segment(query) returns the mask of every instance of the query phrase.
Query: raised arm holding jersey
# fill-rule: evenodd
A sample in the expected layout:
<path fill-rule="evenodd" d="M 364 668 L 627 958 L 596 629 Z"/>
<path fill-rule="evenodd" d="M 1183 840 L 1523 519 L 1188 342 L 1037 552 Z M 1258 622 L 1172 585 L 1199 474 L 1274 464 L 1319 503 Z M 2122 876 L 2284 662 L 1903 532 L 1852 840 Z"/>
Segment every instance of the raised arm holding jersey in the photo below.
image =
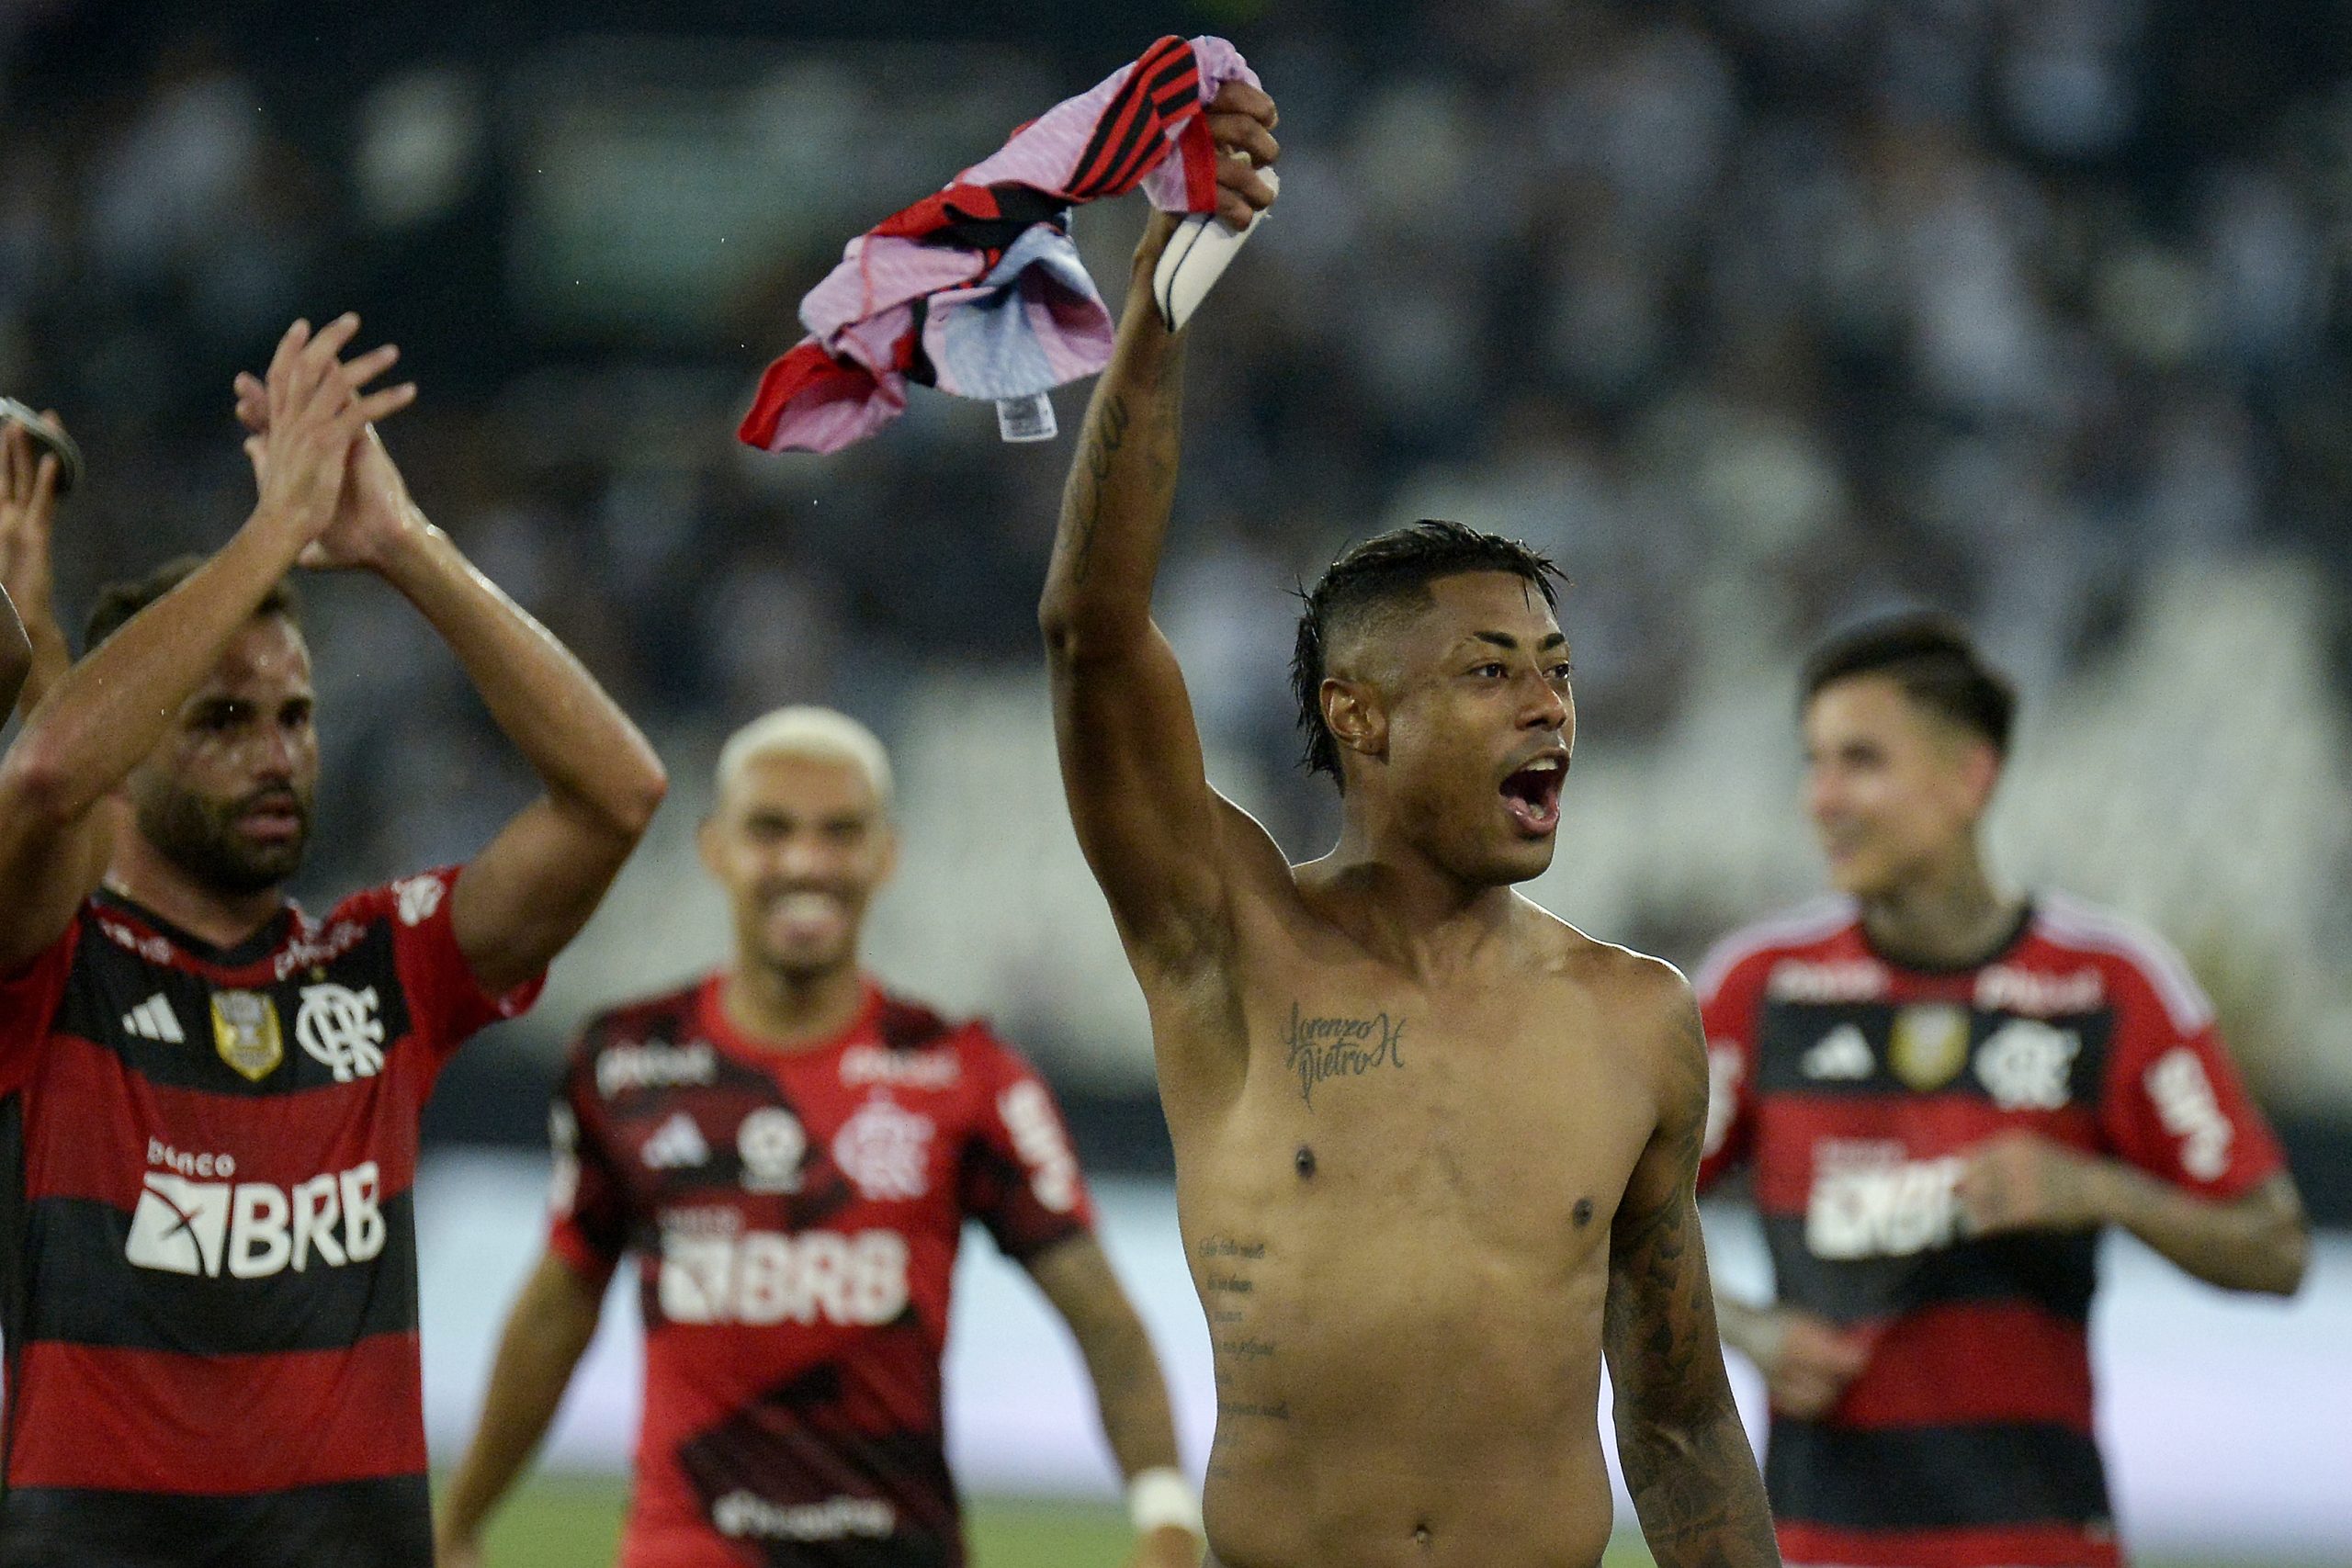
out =
<path fill-rule="evenodd" d="M 411 502 L 370 424 L 407 403 L 413 389 L 364 389 L 391 364 L 390 348 L 342 360 L 358 323 L 347 316 L 313 333 L 298 322 L 243 399 L 261 503 L 220 552 L 107 591 L 92 621 L 89 653 L 50 690 L 0 766 L 0 1207 L 10 1229 L 0 1322 L 8 1351 L 0 1560 L 28 1568 L 163 1563 L 268 1568 L 419 1568 L 431 1561 L 410 1198 L 421 1105 L 449 1055 L 473 1030 L 526 1006 L 546 964 L 583 922 L 660 801 L 665 780 L 644 740 L 560 645 L 474 571 Z M 315 920 L 283 897 L 303 854 L 318 765 L 309 655 L 285 576 L 296 562 L 370 570 L 409 597 L 448 644 L 547 789 L 467 867 L 431 871 L 354 896 Z"/>
<path fill-rule="evenodd" d="M 1550 864 L 1574 728 L 1565 639 L 1554 617 L 1551 564 L 1521 546 L 1451 524 L 1420 524 L 1349 550 L 1308 595 L 1295 671 L 1313 761 L 1341 785 L 1344 828 L 1330 855 L 1294 868 L 1259 825 L 1211 789 L 1181 673 L 1149 607 L 1176 483 L 1184 336 L 1166 329 L 1149 285 L 1173 223 L 1157 215 L 1142 241 L 1113 360 L 1093 394 L 1041 607 L 1069 805 L 1149 1005 L 1185 1242 L 1213 1344 L 1219 1417 L 1204 1502 L 1211 1551 L 1226 1568 L 1591 1568 L 1608 1543 L 1612 1508 L 1597 1414 L 1603 1358 L 1615 1381 L 1617 1442 L 1649 1544 L 1665 1568 L 1755 1568 L 1777 1562 L 1760 1481 L 1727 1389 L 1691 1187 L 1706 1109 L 1705 1056 L 1690 990 L 1669 966 L 1578 933 L 1511 891 Z M 1228 220 L 1237 226 L 1273 199 L 1254 168 L 1273 161 L 1273 105 L 1254 89 L 1228 85 L 1212 107 Z"/>
<path fill-rule="evenodd" d="M 2193 1275 L 2230 1289 L 2291 1293 L 2306 1267 L 2308 1235 L 2292 1181 L 2217 1035 L 2211 1006 L 2175 953 L 2133 923 L 2059 894 L 2004 894 L 1986 871 L 1979 830 L 2007 754 L 2015 696 L 1952 621 L 1915 615 L 1862 626 L 1817 650 L 1804 680 L 1809 807 L 1838 895 L 1733 936 L 1706 964 L 1700 985 L 1715 1088 L 1702 1182 L 1747 1166 L 1778 1276 L 1776 1303 L 1721 1303 L 1725 1337 L 1764 1370 L 1774 1404 L 1767 1471 L 1787 1561 L 1861 1568 L 2016 1568 L 2019 1563 L 2113 1568 L 2122 1557 L 2095 1438 L 2087 1328 L 2098 1227 L 2120 1224 Z"/>
<path fill-rule="evenodd" d="M 1193 1568 L 1199 1559 L 1198 1506 L 1180 1475 L 1168 1396 L 1149 1342 L 1091 1231 L 1091 1207 L 1060 1117 L 1044 1083 L 983 1024 L 952 1021 L 877 985 L 858 961 L 866 906 L 896 862 L 888 765 L 879 740 L 843 715 L 784 709 L 744 728 L 721 752 L 715 809 L 699 834 L 705 864 L 729 897 L 737 939 L 730 963 L 683 989 L 608 1010 L 583 1029 L 553 1111 L 559 1162 L 550 1243 L 510 1314 L 475 1440 L 449 1486 L 441 1525 L 441 1568 L 473 1568 L 485 1522 L 539 1444 L 596 1325 L 611 1276 L 633 1253 L 647 1335 L 643 1414 L 621 1560 L 624 1568 L 731 1568 L 747 1561 L 948 1568 L 965 1560 L 957 1500 L 944 1449 L 942 1369 L 953 1267 L 967 1218 L 1027 1269 L 1079 1342 L 1138 1527 L 1134 1568 Z"/>

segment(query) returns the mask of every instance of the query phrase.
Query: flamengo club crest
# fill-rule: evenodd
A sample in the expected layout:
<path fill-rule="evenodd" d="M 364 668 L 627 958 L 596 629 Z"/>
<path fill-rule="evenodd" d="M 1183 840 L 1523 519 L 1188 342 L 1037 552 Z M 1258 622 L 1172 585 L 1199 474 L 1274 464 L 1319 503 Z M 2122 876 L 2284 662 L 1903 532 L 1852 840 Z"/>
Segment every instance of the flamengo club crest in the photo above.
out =
<path fill-rule="evenodd" d="M 1887 1061 L 1896 1076 L 1913 1089 L 1924 1092 L 1939 1089 L 1956 1078 L 1967 1062 L 1971 1015 L 1966 1008 L 1949 1005 L 1915 1005 L 1903 1008 L 1896 1015 L 1892 1030 Z"/>
<path fill-rule="evenodd" d="M 907 1200 L 922 1197 L 928 1186 L 926 1150 L 935 1130 L 932 1120 L 879 1096 L 870 1100 L 842 1126 L 831 1145 L 835 1161 L 869 1200 Z"/>
<path fill-rule="evenodd" d="M 258 1082 L 278 1066 L 283 1058 L 282 1029 L 273 1002 L 267 995 L 240 990 L 215 992 L 210 998 L 210 1011 L 217 1053 L 229 1066 L 249 1080 Z"/>
<path fill-rule="evenodd" d="M 295 1025 L 298 1041 L 308 1055 L 330 1068 L 338 1084 L 377 1074 L 383 1066 L 385 1026 L 376 1015 L 379 1000 L 373 986 L 356 992 L 342 985 L 328 983 L 304 987 Z"/>

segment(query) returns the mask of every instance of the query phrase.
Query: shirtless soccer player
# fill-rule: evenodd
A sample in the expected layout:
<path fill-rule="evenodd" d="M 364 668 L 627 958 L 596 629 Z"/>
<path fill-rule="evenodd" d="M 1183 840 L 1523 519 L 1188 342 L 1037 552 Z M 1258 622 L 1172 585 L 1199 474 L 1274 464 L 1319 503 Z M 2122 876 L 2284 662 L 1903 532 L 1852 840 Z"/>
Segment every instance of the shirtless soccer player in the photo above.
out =
<path fill-rule="evenodd" d="M 1144 239 L 1113 360 L 1092 398 L 1042 605 L 1069 803 L 1148 1001 L 1191 1268 L 1211 1326 L 1220 1411 L 1205 1501 L 1209 1545 L 1225 1568 L 1588 1568 L 1603 1554 L 1612 1513 L 1596 1411 L 1604 1354 L 1614 1380 L 1618 1447 L 1650 1546 L 1665 1568 L 1777 1563 L 1762 1486 L 1726 1384 L 1692 1190 L 1707 1103 L 1704 1048 L 1690 991 L 1670 966 L 1581 935 L 1510 890 L 1550 864 L 1574 723 L 1565 642 L 1553 616 L 1549 565 L 1517 544 L 1433 523 L 1373 539 L 1340 558 L 1307 599 L 1296 668 L 1312 759 L 1341 786 L 1346 826 L 1332 854 L 1293 868 L 1257 824 L 1210 789 L 1180 671 L 1148 607 L 1177 472 L 1182 339 L 1164 332 L 1148 282 L 1172 223 L 1155 216 Z M 1211 120 L 1220 142 L 1270 163 L 1273 107 L 1250 88 L 1227 87 Z M 1248 163 L 1228 158 L 1221 174 L 1229 221 L 1272 200 Z"/>
<path fill-rule="evenodd" d="M 440 1568 L 475 1568 L 482 1525 L 548 1427 L 625 1254 L 633 1254 L 647 1336 L 644 1399 L 622 1568 L 950 1568 L 965 1560 L 956 1497 L 943 1449 L 942 1367 L 952 1271 L 966 1220 L 978 1220 L 1034 1280 L 1071 1329 L 1091 1374 L 1106 1434 L 1128 1482 L 1137 1539 L 1130 1568 L 1193 1568 L 1200 1555 L 1198 1504 L 1179 1471 L 1168 1396 L 1148 1339 L 1095 1240 L 1084 1182 L 1049 1092 L 1015 1053 L 978 1022 L 954 1023 L 876 985 L 858 962 L 865 909 L 896 860 L 888 757 L 865 727 L 829 710 L 788 707 L 746 726 L 721 750 L 717 802 L 698 838 L 706 867 L 728 896 L 736 938 L 730 963 L 678 991 L 613 1009 L 584 1028 L 553 1111 L 559 1162 L 550 1243 L 509 1317 L 477 1436 L 445 1500 Z"/>
<path fill-rule="evenodd" d="M 220 551 L 103 593 L 83 661 L 57 676 L 0 765 L 0 1329 L 6 1349 L 0 1562 L 22 1568 L 425 1568 L 432 1561 L 411 1198 L 421 1106 L 451 1055 L 476 1029 L 528 1005 L 545 966 L 586 920 L 650 818 L 666 784 L 650 748 L 574 660 L 474 570 L 417 511 L 368 423 L 402 406 L 410 389 L 367 392 L 390 351 L 340 359 L 357 324 L 348 316 L 312 335 L 298 322 L 250 400 L 260 502 Z M 283 895 L 303 859 L 320 761 L 309 653 L 284 577 L 298 562 L 369 570 L 407 599 L 447 645 L 544 789 L 467 867 L 430 870 L 348 897 L 318 920 Z"/>
<path fill-rule="evenodd" d="M 2015 695 L 1951 619 L 1914 614 L 1860 626 L 1814 652 L 1803 681 L 1808 806 L 1838 895 L 1733 936 L 1707 961 L 1700 983 L 1717 1087 L 1702 1181 L 1747 1166 L 1777 1273 L 1777 1304 L 1721 1303 L 1725 1337 L 1765 1371 L 1774 1411 L 1767 1461 L 1783 1551 L 1790 1562 L 1883 1568 L 2115 1568 L 2120 1558 L 2097 1446 L 2086 1332 L 2098 1228 L 2118 1224 L 2192 1275 L 2227 1289 L 2289 1293 L 2300 1283 L 2309 1246 L 2301 1208 L 2274 1139 L 2240 1085 L 2204 997 L 2176 954 L 2133 924 L 2062 895 L 2007 893 L 1986 873 L 1979 830 L 2007 748 Z"/>

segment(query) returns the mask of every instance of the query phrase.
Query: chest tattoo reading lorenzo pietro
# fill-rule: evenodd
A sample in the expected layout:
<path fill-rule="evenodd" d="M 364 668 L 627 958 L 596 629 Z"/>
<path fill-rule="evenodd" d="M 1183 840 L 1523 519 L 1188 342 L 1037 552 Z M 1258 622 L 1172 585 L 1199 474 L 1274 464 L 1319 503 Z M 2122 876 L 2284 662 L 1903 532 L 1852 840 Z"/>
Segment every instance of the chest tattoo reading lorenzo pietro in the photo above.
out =
<path fill-rule="evenodd" d="M 1296 1075 L 1304 1101 L 1311 1109 L 1316 1087 L 1328 1080 L 1340 1077 L 1360 1077 L 1382 1068 L 1403 1068 L 1402 1039 L 1407 1024 L 1385 1010 L 1357 1015 L 1307 1015 L 1295 1000 L 1283 1039 L 1286 1051 L 1286 1067 Z"/>

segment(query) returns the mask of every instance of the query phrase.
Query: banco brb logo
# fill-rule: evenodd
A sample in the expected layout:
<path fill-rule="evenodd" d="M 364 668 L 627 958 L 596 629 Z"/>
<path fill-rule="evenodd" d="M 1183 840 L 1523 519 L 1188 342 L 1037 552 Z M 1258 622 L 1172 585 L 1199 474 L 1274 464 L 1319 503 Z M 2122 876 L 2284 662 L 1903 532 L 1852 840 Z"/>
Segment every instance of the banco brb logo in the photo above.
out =
<path fill-rule="evenodd" d="M 372 1077 L 382 1068 L 385 1027 L 376 1015 L 379 1000 L 373 986 L 356 992 L 342 985 L 330 983 L 304 987 L 296 1023 L 297 1040 L 308 1055 L 331 1069 L 337 1083 L 349 1083 L 356 1077 Z"/>
<path fill-rule="evenodd" d="M 329 1268 L 369 1261 L 381 1253 L 387 1238 L 377 1162 L 371 1161 L 344 1170 L 322 1173 L 289 1188 L 261 1182 L 194 1181 L 169 1171 L 149 1170 L 130 1223 L 125 1258 L 135 1267 L 186 1275 L 252 1279 L 306 1269 L 313 1258 Z"/>

